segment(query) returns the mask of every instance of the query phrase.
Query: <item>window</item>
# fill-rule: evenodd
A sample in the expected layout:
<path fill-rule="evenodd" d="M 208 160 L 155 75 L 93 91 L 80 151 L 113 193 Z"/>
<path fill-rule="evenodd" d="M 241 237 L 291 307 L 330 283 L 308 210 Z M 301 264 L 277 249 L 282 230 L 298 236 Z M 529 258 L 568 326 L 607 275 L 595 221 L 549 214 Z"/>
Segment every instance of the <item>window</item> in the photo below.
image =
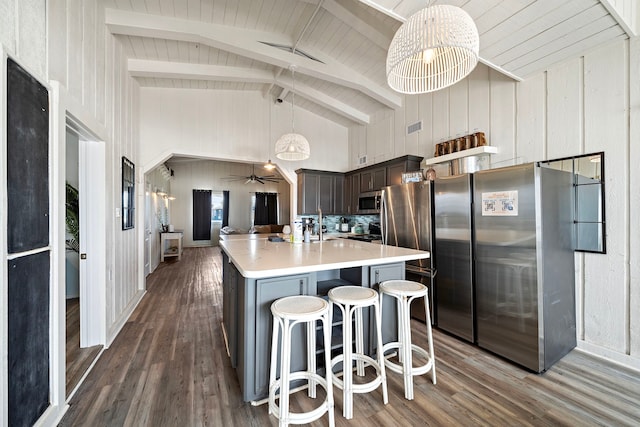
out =
<path fill-rule="evenodd" d="M 606 253 L 606 230 L 604 188 L 604 152 L 595 153 L 540 162 L 542 166 L 572 172 L 574 176 L 574 249 L 578 251 L 600 253 Z"/>
<path fill-rule="evenodd" d="M 212 211 L 211 216 L 211 222 L 223 222 L 223 211 L 224 213 L 223 205 L 224 201 L 223 192 L 219 191 L 213 191 L 212 194 L 211 207 Z"/>

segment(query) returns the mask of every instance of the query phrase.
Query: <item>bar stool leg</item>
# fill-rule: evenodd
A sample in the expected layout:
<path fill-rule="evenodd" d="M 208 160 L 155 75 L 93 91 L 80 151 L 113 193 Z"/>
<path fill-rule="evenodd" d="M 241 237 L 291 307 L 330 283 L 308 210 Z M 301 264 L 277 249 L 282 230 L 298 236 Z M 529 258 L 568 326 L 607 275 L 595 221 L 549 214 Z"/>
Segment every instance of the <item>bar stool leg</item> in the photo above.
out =
<path fill-rule="evenodd" d="M 404 341 L 403 337 L 404 333 L 404 328 L 402 322 L 399 320 L 397 325 L 398 331 L 398 341 L 402 344 Z M 397 313 L 398 319 L 402 319 L 402 314 L 404 311 L 402 305 L 402 300 L 399 298 L 394 298 L 396 301 L 397 309 Z M 404 357 L 402 346 L 398 350 L 398 359 L 401 364 L 403 363 Z"/>
<path fill-rule="evenodd" d="M 405 398 L 412 401 L 414 397 L 413 388 L 412 355 L 412 349 L 410 325 L 410 304 L 406 297 L 401 297 L 401 313 L 399 322 L 401 322 L 403 338 L 401 346 L 401 351 L 403 359 L 403 371 L 405 391 Z"/>
<path fill-rule="evenodd" d="M 426 324 L 427 328 L 427 336 L 429 343 L 429 356 L 432 364 L 431 371 L 432 382 L 435 386 L 436 382 L 436 377 L 435 362 L 433 341 L 430 311 L 429 304 L 428 295 L 424 296 L 425 311 L 427 320 Z"/>
<path fill-rule="evenodd" d="M 271 385 L 275 383 L 276 377 L 276 370 L 278 355 L 278 347 L 277 347 L 281 322 L 277 319 L 274 318 L 273 322 L 272 339 L 271 350 L 270 373 L 270 380 L 269 378 L 270 390 L 269 388 L 270 400 L 272 392 L 275 396 L 275 386 L 271 391 Z M 269 404 L 269 409 L 268 413 L 271 414 L 271 407 Z M 275 397 L 273 398 L 275 402 Z"/>
<path fill-rule="evenodd" d="M 378 363 L 380 367 L 380 374 L 382 378 L 383 402 L 386 405 L 388 402 L 388 396 L 384 357 L 382 338 L 381 325 L 382 321 L 381 312 L 381 304 L 376 301 L 374 308 L 376 319 L 377 347 L 377 355 Z"/>
<path fill-rule="evenodd" d="M 322 320 L 323 324 L 325 368 L 325 376 L 327 385 L 326 389 L 329 420 L 329 426 L 332 427 L 335 425 L 334 410 L 334 403 L 332 377 L 331 356 L 332 314 L 332 307 L 330 307 L 329 313 Z"/>
<path fill-rule="evenodd" d="M 343 415 L 345 419 L 352 419 L 353 396 L 352 387 L 353 382 L 352 361 L 352 345 L 353 340 L 352 335 L 352 315 L 349 304 L 344 307 L 343 326 L 343 400 Z"/>
<path fill-rule="evenodd" d="M 306 326 L 307 332 L 307 371 L 311 374 L 316 373 L 316 360 L 315 355 L 316 341 L 315 328 L 316 322 L 315 321 L 311 322 L 307 322 Z M 312 379 L 308 379 L 308 396 L 312 398 L 316 398 L 316 382 Z"/>
<path fill-rule="evenodd" d="M 356 353 L 362 354 L 364 353 L 363 336 L 363 331 L 362 308 L 358 307 L 355 311 L 355 324 L 356 334 L 355 341 Z M 358 376 L 365 376 L 364 365 L 364 361 L 359 359 L 356 362 Z"/>
<path fill-rule="evenodd" d="M 284 427 L 289 425 L 289 390 L 290 386 L 289 379 L 290 370 L 291 338 L 291 327 L 286 320 L 283 325 L 283 330 L 281 355 L 280 397 L 280 403 L 279 426 Z"/>

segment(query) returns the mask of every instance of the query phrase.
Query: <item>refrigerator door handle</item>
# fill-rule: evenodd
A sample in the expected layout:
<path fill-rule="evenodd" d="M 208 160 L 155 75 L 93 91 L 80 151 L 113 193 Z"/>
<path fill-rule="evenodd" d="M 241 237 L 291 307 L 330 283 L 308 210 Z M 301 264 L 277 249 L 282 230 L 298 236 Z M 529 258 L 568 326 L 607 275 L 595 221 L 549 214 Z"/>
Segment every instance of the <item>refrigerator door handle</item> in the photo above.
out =
<path fill-rule="evenodd" d="M 387 232 L 388 228 L 387 226 L 388 216 L 386 210 L 385 194 L 385 190 L 382 188 L 381 195 L 381 206 L 380 208 L 382 219 L 380 223 L 381 229 L 382 244 L 386 245 L 388 239 Z"/>

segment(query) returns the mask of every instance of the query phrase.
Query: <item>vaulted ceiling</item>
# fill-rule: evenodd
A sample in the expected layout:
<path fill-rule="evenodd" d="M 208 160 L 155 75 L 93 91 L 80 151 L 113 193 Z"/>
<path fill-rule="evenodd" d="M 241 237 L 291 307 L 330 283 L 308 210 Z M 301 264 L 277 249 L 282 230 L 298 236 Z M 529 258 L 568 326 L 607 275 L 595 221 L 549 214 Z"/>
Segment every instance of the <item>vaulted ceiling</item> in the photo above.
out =
<path fill-rule="evenodd" d="M 296 105 L 345 126 L 369 123 L 371 115 L 384 108 L 396 108 L 402 105 L 404 97 L 387 87 L 385 70 L 387 49 L 395 32 L 406 18 L 430 2 L 422 0 L 105 0 L 107 29 L 122 40 L 128 59 L 129 71 L 143 87 L 167 87 L 176 88 L 262 91 L 267 97 L 289 101 L 295 85 Z M 612 14 L 609 0 L 435 0 L 430 3 L 456 5 L 467 11 L 475 21 L 480 34 L 480 56 L 483 63 L 519 81 L 555 63 L 576 56 L 604 43 L 632 35 L 629 26 Z M 296 76 L 292 80 L 292 64 Z"/>

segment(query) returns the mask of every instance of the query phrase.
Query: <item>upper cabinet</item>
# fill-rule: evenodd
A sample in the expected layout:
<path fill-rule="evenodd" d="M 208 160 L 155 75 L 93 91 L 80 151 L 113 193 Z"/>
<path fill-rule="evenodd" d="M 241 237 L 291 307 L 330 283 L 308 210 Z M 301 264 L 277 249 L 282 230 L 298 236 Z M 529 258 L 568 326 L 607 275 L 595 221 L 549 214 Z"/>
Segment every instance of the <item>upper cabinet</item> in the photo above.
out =
<path fill-rule="evenodd" d="M 386 185 L 386 179 L 387 171 L 386 167 L 378 167 L 378 168 L 367 170 L 362 171 L 360 174 L 360 192 L 374 191 L 378 191 L 382 189 Z"/>
<path fill-rule="evenodd" d="M 314 170 L 296 169 L 297 179 L 297 194 L 298 198 L 297 207 L 298 214 L 318 214 L 318 208 L 322 209 L 323 214 L 343 214 L 344 173 L 330 172 Z"/>
<path fill-rule="evenodd" d="M 388 185 L 394 185 L 402 183 L 402 174 L 406 172 L 420 171 L 420 164 L 424 157 L 409 155 L 404 156 L 350 172 L 346 173 L 345 185 L 344 212 L 346 214 L 357 214 L 358 198 L 360 193 L 371 191 L 378 191 Z"/>
<path fill-rule="evenodd" d="M 359 195 L 364 192 L 381 190 L 384 186 L 400 184 L 402 180 L 402 173 L 407 172 L 419 171 L 422 157 L 410 155 L 406 155 L 398 158 L 343 174 L 343 173 L 304 169 L 296 169 L 297 179 L 297 213 L 306 215 L 318 213 L 318 206 L 322 209 L 323 214 L 350 215 L 358 214 L 357 208 Z"/>

